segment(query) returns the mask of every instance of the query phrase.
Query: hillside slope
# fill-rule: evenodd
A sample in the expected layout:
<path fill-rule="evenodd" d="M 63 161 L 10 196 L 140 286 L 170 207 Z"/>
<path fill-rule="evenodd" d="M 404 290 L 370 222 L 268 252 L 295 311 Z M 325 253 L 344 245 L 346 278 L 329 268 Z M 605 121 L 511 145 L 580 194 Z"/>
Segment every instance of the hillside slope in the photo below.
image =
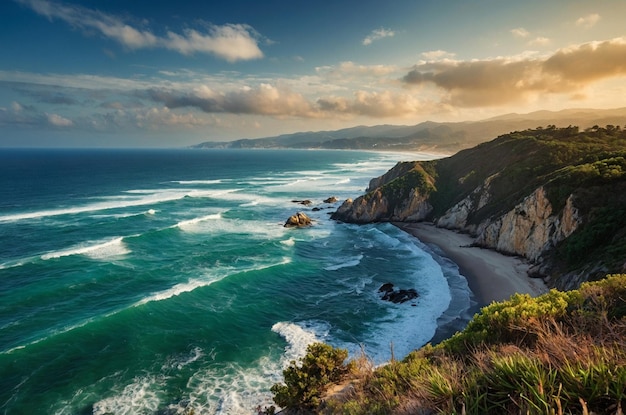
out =
<path fill-rule="evenodd" d="M 610 272 L 622 272 L 626 259 L 626 131 L 609 124 L 605 129 L 595 126 L 581 132 L 577 127 L 557 128 L 553 126 L 510 133 L 443 159 L 426 162 L 401 162 L 384 175 L 372 180 L 365 195 L 345 202 L 332 217 L 343 222 L 363 223 L 385 221 L 434 221 L 437 226 L 466 232 L 475 237 L 475 244 L 508 254 L 524 256 L 534 264 L 531 270 L 534 276 L 543 277 L 550 286 L 562 289 L 576 288 L 584 281 L 601 277 Z"/>
<path fill-rule="evenodd" d="M 480 121 L 452 122 L 435 122 L 429 121 L 410 126 L 386 125 L 353 127 L 334 131 L 302 132 L 271 137 L 230 141 L 207 141 L 191 147 L 195 148 L 305 148 L 328 149 L 351 149 L 401 151 L 432 151 L 444 153 L 453 153 L 463 149 L 470 148 L 491 138 L 515 130 L 522 130 L 548 124 L 562 126 L 577 125 L 583 128 L 590 127 L 594 125 L 621 124 L 626 117 L 626 108 L 605 110 L 585 109 L 572 109 L 555 112 L 551 111 L 540 111 L 527 114 L 508 114 Z"/>

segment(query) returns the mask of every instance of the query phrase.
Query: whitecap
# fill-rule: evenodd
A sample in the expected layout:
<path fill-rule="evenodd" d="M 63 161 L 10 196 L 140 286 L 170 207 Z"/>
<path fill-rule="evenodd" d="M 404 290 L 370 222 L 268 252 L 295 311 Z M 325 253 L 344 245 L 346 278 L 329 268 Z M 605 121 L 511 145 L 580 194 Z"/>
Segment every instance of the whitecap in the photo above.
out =
<path fill-rule="evenodd" d="M 127 247 L 123 241 L 124 237 L 117 237 L 113 239 L 105 241 L 100 241 L 86 245 L 80 245 L 64 250 L 55 251 L 44 254 L 39 257 L 43 260 L 46 260 L 59 258 L 67 256 L 78 255 L 85 255 L 95 259 L 106 259 L 110 257 L 124 255 L 131 252 Z"/>
<path fill-rule="evenodd" d="M 323 341 L 328 336 L 329 328 L 327 322 L 311 321 L 297 323 L 289 322 L 279 322 L 274 324 L 271 330 L 285 339 L 287 343 L 282 361 L 284 367 L 288 366 L 289 362 L 304 356 L 309 345 L 314 343 Z"/>
<path fill-rule="evenodd" d="M 182 199 L 187 197 L 198 198 L 213 198 L 222 196 L 237 191 L 237 189 L 229 189 L 205 191 L 192 189 L 150 189 L 148 190 L 136 189 L 125 191 L 134 196 L 111 196 L 104 198 L 102 201 L 81 206 L 77 206 L 57 209 L 18 213 L 0 216 L 0 222 L 7 222 L 31 219 L 39 219 L 52 216 L 86 213 L 103 210 L 114 209 L 160 203 Z"/>
<path fill-rule="evenodd" d="M 170 183 L 174 183 L 184 185 L 206 185 L 219 184 L 223 182 L 223 180 L 221 179 L 215 179 L 213 180 L 189 180 L 173 181 Z"/>
<path fill-rule="evenodd" d="M 151 413 L 156 412 L 159 406 L 160 402 L 157 391 L 155 391 L 155 387 L 159 383 L 156 377 L 152 376 L 144 376 L 135 378 L 133 382 L 125 387 L 123 390 L 112 396 L 101 400 L 95 403 L 92 410 L 93 415 L 104 415 L 108 414 L 125 415 L 129 415 L 141 413 Z"/>
<path fill-rule="evenodd" d="M 281 240 L 280 243 L 287 246 L 294 246 L 295 244 L 295 239 L 292 237 L 288 238 L 290 239 L 285 240 Z"/>
<path fill-rule="evenodd" d="M 338 263 L 324 267 L 324 269 L 330 271 L 334 271 L 338 270 L 342 268 L 358 266 L 363 258 L 363 254 L 351 257 L 339 259 Z"/>
<path fill-rule="evenodd" d="M 173 226 L 181 229 L 182 230 L 193 230 L 194 226 L 202 222 L 213 220 L 218 220 L 222 218 L 221 212 L 191 219 L 185 220 L 179 222 Z"/>
<path fill-rule="evenodd" d="M 154 293 L 142 299 L 133 305 L 136 306 L 140 306 L 150 302 L 166 300 L 184 293 L 191 292 L 199 288 L 205 287 L 237 273 L 251 272 L 283 265 L 287 264 L 291 262 L 290 258 L 284 257 L 281 261 L 269 264 L 258 264 L 257 266 L 247 269 L 240 270 L 226 269 L 214 270 L 213 273 L 205 275 L 203 278 L 196 279 L 192 279 L 184 283 L 177 284 L 168 289 Z"/>

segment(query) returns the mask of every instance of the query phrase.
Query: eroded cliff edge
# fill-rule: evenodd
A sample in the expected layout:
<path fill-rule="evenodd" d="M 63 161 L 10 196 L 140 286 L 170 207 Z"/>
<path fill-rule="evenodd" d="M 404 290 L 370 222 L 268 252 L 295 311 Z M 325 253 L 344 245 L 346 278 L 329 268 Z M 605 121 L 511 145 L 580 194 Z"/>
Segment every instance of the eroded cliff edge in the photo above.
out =
<path fill-rule="evenodd" d="M 580 132 L 577 127 L 558 128 L 550 127 L 511 133 L 444 159 L 425 162 L 401 162 L 381 177 L 372 179 L 365 194 L 353 200 L 346 200 L 331 218 L 344 222 L 361 223 L 392 221 L 431 221 L 441 227 L 469 233 L 474 239 L 474 244 L 507 254 L 524 256 L 533 264 L 531 275 L 544 278 L 550 286 L 561 289 L 577 288 L 584 281 L 603 277 L 608 273 L 625 271 L 626 258 L 626 132 L 615 126 L 596 127 Z"/>

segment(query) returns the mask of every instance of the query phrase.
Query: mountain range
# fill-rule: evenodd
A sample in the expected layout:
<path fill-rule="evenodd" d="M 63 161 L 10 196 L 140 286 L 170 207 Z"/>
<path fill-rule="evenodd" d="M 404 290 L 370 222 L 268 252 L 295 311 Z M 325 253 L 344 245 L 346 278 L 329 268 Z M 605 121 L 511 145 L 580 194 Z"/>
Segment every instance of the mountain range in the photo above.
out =
<path fill-rule="evenodd" d="M 575 125 L 583 129 L 597 125 L 601 126 L 610 125 L 623 126 L 626 122 L 626 107 L 614 109 L 569 109 L 558 111 L 540 111 L 524 114 L 511 113 L 479 121 L 451 122 L 438 122 L 428 121 L 409 126 L 393 125 L 360 126 L 332 131 L 300 132 L 269 137 L 250 139 L 240 139 L 232 141 L 208 141 L 192 146 L 192 148 L 292 148 L 315 149 L 345 149 L 399 151 L 431 151 L 451 154 L 463 149 L 469 148 L 503 134 L 510 132 L 551 125 L 562 127 Z"/>

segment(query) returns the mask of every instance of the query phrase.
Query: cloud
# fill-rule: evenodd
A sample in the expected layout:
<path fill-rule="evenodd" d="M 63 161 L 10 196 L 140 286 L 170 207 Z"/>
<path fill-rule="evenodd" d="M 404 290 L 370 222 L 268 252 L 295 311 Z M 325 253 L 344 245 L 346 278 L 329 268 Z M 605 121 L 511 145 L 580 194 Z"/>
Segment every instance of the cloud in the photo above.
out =
<path fill-rule="evenodd" d="M 196 53 L 206 53 L 214 55 L 229 62 L 262 58 L 263 54 L 258 45 L 258 34 L 249 26 L 241 24 L 213 25 L 208 25 L 208 33 L 202 33 L 193 29 L 187 29 L 181 34 L 170 31 L 164 36 L 155 35 L 152 31 L 131 26 L 119 17 L 80 6 L 53 3 L 47 0 L 15 0 L 50 20 L 59 19 L 74 27 L 87 31 L 96 31 L 105 37 L 115 41 L 129 49 L 163 48 L 177 52 L 184 55 L 190 55 Z"/>
<path fill-rule="evenodd" d="M 455 54 L 441 50 L 436 50 L 434 51 L 430 51 L 421 53 L 421 56 L 425 59 L 431 61 L 445 59 L 450 59 L 454 58 Z"/>
<path fill-rule="evenodd" d="M 562 93 L 575 94 L 593 82 L 616 76 L 626 76 L 626 39 L 620 38 L 607 41 L 587 43 L 560 50 L 548 57 L 540 58 L 529 56 L 522 56 L 510 58 L 498 58 L 486 60 L 430 62 L 417 64 L 401 79 L 406 85 L 434 85 L 448 94 L 444 100 L 453 105 L 463 107 L 491 106 L 524 101 L 533 95 Z"/>
<path fill-rule="evenodd" d="M 263 83 L 255 87 L 245 87 L 238 90 L 225 92 L 216 92 L 207 87 L 198 88 L 192 92 L 182 92 L 174 90 L 160 89 L 153 89 L 138 92 L 138 96 L 151 99 L 152 101 L 161 103 L 170 109 L 189 107 L 196 108 L 208 113 L 253 114 L 275 116 L 316 117 L 316 115 L 310 103 L 300 94 L 283 87 L 277 87 L 270 84 Z"/>
<path fill-rule="evenodd" d="M 529 42 L 528 43 L 529 46 L 545 46 L 549 44 L 551 42 L 549 38 L 539 36 Z"/>
<path fill-rule="evenodd" d="M 526 38 L 531 34 L 527 30 L 521 27 L 520 28 L 516 28 L 511 30 L 510 32 L 516 37 L 522 38 Z"/>
<path fill-rule="evenodd" d="M 397 67 L 393 65 L 360 65 L 350 61 L 346 61 L 334 66 L 315 67 L 317 74 L 324 75 L 330 78 L 339 79 L 352 78 L 357 77 L 361 78 L 366 77 L 382 77 L 397 71 Z"/>
<path fill-rule="evenodd" d="M 567 48 L 560 50 L 545 61 L 543 66 L 545 72 L 558 76 L 561 82 L 571 85 L 573 89 L 581 87 L 586 84 L 606 78 L 618 76 L 626 76 L 626 38 L 619 38 L 601 42 L 593 42 Z"/>
<path fill-rule="evenodd" d="M 332 97 L 320 98 L 317 102 L 319 110 L 329 113 L 335 113 L 379 118 L 396 117 L 415 115 L 425 107 L 416 98 L 409 94 L 403 93 L 399 94 L 388 91 L 378 92 L 356 91 L 352 99 L 341 97 Z"/>
<path fill-rule="evenodd" d="M 48 123 L 53 126 L 58 127 L 69 127 L 74 125 L 73 121 L 72 121 L 57 114 L 53 114 L 45 113 Z"/>
<path fill-rule="evenodd" d="M 240 60 L 248 60 L 262 58 L 263 54 L 259 48 L 256 40 L 253 35 L 255 32 L 250 26 L 238 24 L 232 24 L 220 26 L 211 26 L 209 30 L 209 34 L 203 34 L 191 29 L 185 30 L 183 36 L 169 31 L 166 39 L 160 40 L 165 48 L 187 55 L 199 52 L 214 54 L 230 62 L 234 62 Z"/>
<path fill-rule="evenodd" d="M 373 30 L 368 36 L 363 39 L 362 44 L 366 46 L 370 45 L 371 44 L 375 41 L 388 37 L 391 37 L 395 36 L 395 32 L 389 29 L 382 28 L 378 28 L 380 29 Z"/>
<path fill-rule="evenodd" d="M 542 36 L 538 36 L 533 39 L 528 41 L 527 44 L 529 46 L 544 46 L 550 43 L 550 39 Z M 521 27 L 510 30 L 510 31 L 515 37 L 523 39 L 528 39 L 532 34 L 527 30 Z"/>
<path fill-rule="evenodd" d="M 582 27 L 586 29 L 589 29 L 596 25 L 600 19 L 601 18 L 599 14 L 594 13 L 580 18 L 576 20 L 576 25 L 580 27 Z"/>

